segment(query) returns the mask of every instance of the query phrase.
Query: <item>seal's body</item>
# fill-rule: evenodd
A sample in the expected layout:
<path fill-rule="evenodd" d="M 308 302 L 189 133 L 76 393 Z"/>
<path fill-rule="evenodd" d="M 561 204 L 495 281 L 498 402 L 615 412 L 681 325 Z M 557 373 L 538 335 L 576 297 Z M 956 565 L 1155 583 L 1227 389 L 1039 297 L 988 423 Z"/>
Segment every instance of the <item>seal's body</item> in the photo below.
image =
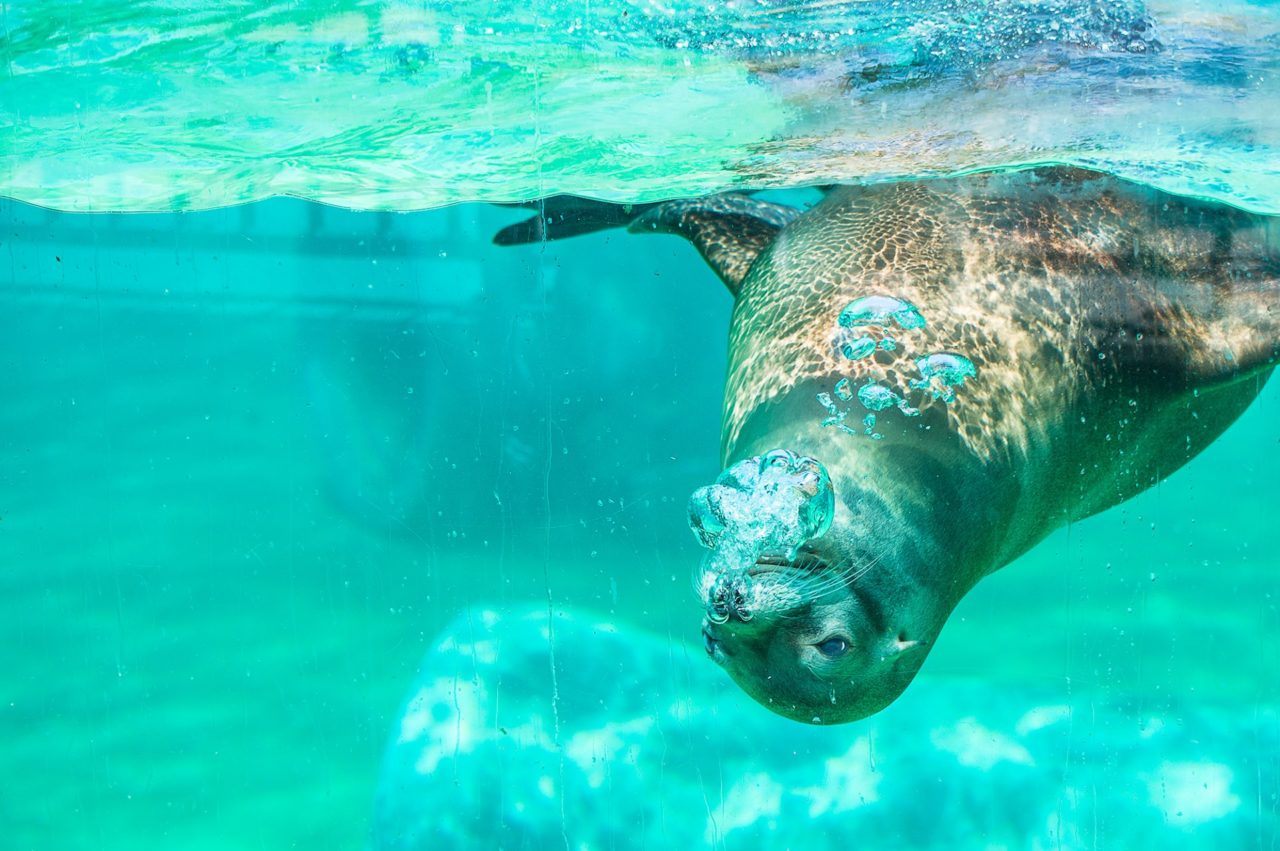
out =
<path fill-rule="evenodd" d="M 1280 347 L 1280 263 L 1268 219 L 1220 205 L 1182 198 L 1089 172 L 1059 168 L 837 189 L 803 215 L 738 195 L 646 207 L 630 228 L 679 232 L 692 240 L 735 294 L 722 437 L 724 463 L 784 448 L 825 464 L 837 495 L 831 531 L 804 546 L 795 558 L 756 566 L 774 587 L 800 589 L 801 604 L 764 606 L 749 619 L 704 623 L 707 650 L 752 696 L 784 715 L 805 721 L 837 722 L 862 718 L 892 701 L 910 681 L 954 606 L 979 579 L 1014 559 L 1063 523 L 1099 512 L 1157 483 L 1211 443 L 1253 401 Z M 929 392 L 917 359 L 930 352 L 961 356 L 975 372 L 949 397 Z M 922 320 L 900 328 L 882 316 L 852 330 L 836 320 L 851 303 L 869 296 L 911 305 Z M 852 392 L 867 385 L 896 404 L 875 409 L 875 424 L 863 431 L 857 419 L 868 410 Z M 849 333 L 877 346 L 850 357 Z M 836 412 L 832 392 L 843 378 L 845 387 Z"/>

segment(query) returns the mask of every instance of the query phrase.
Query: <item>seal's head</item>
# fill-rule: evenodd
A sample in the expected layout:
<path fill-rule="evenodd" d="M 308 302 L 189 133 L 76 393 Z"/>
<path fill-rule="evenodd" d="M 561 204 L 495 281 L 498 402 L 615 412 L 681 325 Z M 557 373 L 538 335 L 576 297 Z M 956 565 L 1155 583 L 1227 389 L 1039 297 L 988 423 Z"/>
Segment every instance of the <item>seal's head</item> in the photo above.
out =
<path fill-rule="evenodd" d="M 856 586 L 857 571 L 839 570 L 803 553 L 792 564 L 761 562 L 729 582 L 730 590 L 709 596 L 702 631 L 706 652 L 746 692 L 764 706 L 791 719 L 808 723 L 843 723 L 867 717 L 888 705 L 903 691 L 923 661 L 925 643 L 902 628 L 884 625 L 881 608 Z"/>
<path fill-rule="evenodd" d="M 880 582 L 861 582 L 876 562 L 856 556 L 851 530 L 835 518 L 834 492 L 825 469 L 816 461 L 780 449 L 733 465 L 712 486 L 695 491 L 690 508 L 691 525 L 701 542 L 711 549 L 695 577 L 696 590 L 706 609 L 702 632 L 706 651 L 748 695 L 777 713 L 804 723 L 841 723 L 861 719 L 885 707 L 902 692 L 922 663 L 928 638 L 919 624 L 907 623 L 914 607 Z M 885 592 L 898 599 L 881 599 Z"/>

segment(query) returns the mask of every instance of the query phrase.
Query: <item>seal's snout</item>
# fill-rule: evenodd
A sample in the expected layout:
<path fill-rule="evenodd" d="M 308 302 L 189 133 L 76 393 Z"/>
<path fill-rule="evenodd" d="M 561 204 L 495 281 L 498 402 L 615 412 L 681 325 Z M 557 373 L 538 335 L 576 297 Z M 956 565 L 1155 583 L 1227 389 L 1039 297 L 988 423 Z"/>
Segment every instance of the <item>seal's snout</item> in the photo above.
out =
<path fill-rule="evenodd" d="M 752 590 L 750 577 L 745 572 L 720 575 L 712 586 L 706 615 L 711 622 L 719 624 L 725 623 L 732 619 L 744 623 L 750 621 L 754 614 L 750 603 Z"/>
<path fill-rule="evenodd" d="M 702 630 L 702 635 L 704 643 L 704 648 L 708 656 L 714 658 L 716 651 L 720 646 L 720 640 L 712 634 L 705 625 Z"/>

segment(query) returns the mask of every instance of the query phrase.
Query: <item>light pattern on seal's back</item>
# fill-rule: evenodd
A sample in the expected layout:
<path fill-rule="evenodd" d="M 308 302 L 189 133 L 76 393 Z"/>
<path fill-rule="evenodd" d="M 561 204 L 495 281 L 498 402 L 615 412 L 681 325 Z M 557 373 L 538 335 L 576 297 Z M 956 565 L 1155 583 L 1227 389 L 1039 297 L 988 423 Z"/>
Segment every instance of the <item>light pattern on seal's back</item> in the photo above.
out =
<path fill-rule="evenodd" d="M 854 298 L 878 293 L 907 300 L 924 312 L 923 347 L 961 353 L 977 364 L 978 378 L 965 386 L 962 403 L 949 408 L 931 399 L 924 406 L 941 411 L 979 458 L 1025 453 L 1033 442 L 1030 431 L 1054 419 L 1053 406 L 1068 407 L 1078 401 L 1080 389 L 1121 370 L 1145 366 L 1164 372 L 1214 358 L 1203 340 L 1221 340 L 1220 360 L 1244 360 L 1266 328 L 1240 321 L 1238 307 L 1189 311 L 1186 279 L 1227 282 L 1274 267 L 1274 260 L 1258 252 L 1255 243 L 1232 238 L 1247 216 L 1229 208 L 1205 205 L 1073 169 L 1049 170 L 842 189 L 785 229 L 758 259 L 744 281 L 735 307 L 722 439 L 727 461 L 753 411 L 804 383 L 844 374 L 854 386 L 874 377 L 901 395 L 910 394 L 914 352 L 902 349 L 851 362 L 832 346 L 836 315 Z"/>

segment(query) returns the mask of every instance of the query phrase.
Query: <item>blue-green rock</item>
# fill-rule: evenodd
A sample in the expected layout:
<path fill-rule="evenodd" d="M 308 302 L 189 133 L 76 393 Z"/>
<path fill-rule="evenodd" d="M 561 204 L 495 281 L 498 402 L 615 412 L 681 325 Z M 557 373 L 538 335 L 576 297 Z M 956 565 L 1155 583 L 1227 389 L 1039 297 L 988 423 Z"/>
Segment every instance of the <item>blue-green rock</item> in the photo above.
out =
<path fill-rule="evenodd" d="M 1280 839 L 1275 812 L 1280 781 L 1280 717 L 1271 706 L 1230 714 L 1201 707 L 1152 706 L 1047 688 L 1020 688 L 922 678 L 896 704 L 867 722 L 828 728 L 803 726 L 772 715 L 740 695 L 692 642 L 609 625 L 588 614 L 538 610 L 508 614 L 474 609 L 456 619 L 428 653 L 390 738 L 376 798 L 372 847 L 378 851 L 433 849 L 665 849 L 722 848 L 862 849 L 973 848 L 1086 849 L 1270 848 Z"/>

